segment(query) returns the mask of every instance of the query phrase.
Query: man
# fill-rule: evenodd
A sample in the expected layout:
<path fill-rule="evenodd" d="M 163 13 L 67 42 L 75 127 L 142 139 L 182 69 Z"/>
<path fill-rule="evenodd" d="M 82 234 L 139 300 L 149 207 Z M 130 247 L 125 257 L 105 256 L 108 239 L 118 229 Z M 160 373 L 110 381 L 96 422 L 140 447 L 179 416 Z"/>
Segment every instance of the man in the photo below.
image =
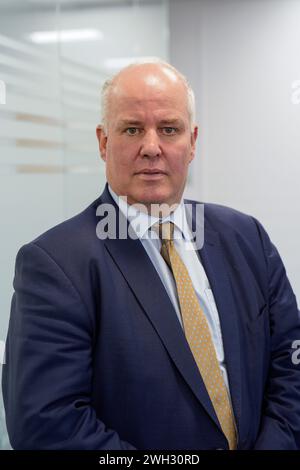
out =
<path fill-rule="evenodd" d="M 7 341 L 7 363 L 3 369 L 3 391 L 8 431 L 13 448 L 21 449 L 300 449 L 300 369 L 292 360 L 293 342 L 300 338 L 300 326 L 296 301 L 277 250 L 260 224 L 253 218 L 231 209 L 213 204 L 204 204 L 204 242 L 197 245 L 194 233 L 201 239 L 203 226 L 196 202 L 182 200 L 189 164 L 194 157 L 197 128 L 194 124 L 194 106 L 193 93 L 182 75 L 167 63 L 134 64 L 124 69 L 105 85 L 103 91 L 103 123 L 97 130 L 101 155 L 106 165 L 107 184 L 101 196 L 82 213 L 50 230 L 22 248 L 17 256 L 11 316 Z"/>

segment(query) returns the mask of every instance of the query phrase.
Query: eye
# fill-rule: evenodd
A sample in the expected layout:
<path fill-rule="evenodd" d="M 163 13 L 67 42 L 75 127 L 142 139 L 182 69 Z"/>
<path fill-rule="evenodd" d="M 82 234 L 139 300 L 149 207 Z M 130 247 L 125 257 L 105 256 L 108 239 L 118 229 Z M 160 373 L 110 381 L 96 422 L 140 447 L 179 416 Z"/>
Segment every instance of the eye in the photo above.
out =
<path fill-rule="evenodd" d="M 170 136 L 176 134 L 176 133 L 178 130 L 177 128 L 173 127 L 163 127 L 162 130 L 163 134 L 166 135 Z"/>
<path fill-rule="evenodd" d="M 131 136 L 137 135 L 139 132 L 139 128 L 134 127 L 130 127 L 125 130 L 126 134 L 130 135 Z"/>

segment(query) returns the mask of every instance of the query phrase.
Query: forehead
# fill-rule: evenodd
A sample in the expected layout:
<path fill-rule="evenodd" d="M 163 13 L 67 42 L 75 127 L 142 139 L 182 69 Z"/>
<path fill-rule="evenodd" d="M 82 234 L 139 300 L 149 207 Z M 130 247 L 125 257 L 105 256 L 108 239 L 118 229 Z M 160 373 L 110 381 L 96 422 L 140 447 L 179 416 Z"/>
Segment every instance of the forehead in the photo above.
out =
<path fill-rule="evenodd" d="M 124 111 L 139 112 L 145 112 L 150 111 L 153 113 L 162 111 L 175 111 L 186 114 L 188 110 L 187 92 L 186 87 L 182 80 L 171 70 L 162 70 L 149 67 L 141 70 L 130 70 L 120 76 L 113 85 L 109 97 L 109 106 L 110 114 L 114 116 Z"/>

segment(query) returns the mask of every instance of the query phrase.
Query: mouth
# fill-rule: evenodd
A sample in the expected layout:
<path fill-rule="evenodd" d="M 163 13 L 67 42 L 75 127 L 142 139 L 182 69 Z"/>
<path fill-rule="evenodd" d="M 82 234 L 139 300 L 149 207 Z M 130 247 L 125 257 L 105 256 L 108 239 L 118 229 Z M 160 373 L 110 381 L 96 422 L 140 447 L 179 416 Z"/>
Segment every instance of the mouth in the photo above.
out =
<path fill-rule="evenodd" d="M 136 173 L 136 175 L 142 178 L 147 180 L 160 179 L 167 175 L 166 174 L 166 173 L 160 170 L 154 170 L 156 169 L 150 170 L 148 170 L 146 169 Z"/>

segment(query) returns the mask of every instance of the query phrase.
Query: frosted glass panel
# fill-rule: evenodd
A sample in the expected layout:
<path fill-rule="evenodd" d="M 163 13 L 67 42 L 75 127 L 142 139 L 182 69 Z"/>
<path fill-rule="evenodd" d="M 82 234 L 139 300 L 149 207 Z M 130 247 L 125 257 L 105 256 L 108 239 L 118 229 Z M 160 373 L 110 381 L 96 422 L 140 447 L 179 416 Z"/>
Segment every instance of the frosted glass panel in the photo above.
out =
<path fill-rule="evenodd" d="M 105 1 L 101 0 L 85 2 L 73 0 L 26 2 L 22 0 L 0 0 L 0 199 L 1 221 L 0 275 L 1 285 L 0 308 L 0 340 L 2 345 L 5 340 L 9 316 L 15 259 L 18 249 L 47 229 L 80 211 L 97 197 L 102 190 L 105 180 L 105 167 L 99 156 L 95 130 L 100 118 L 100 87 L 106 78 L 127 63 L 139 57 L 157 56 L 168 60 L 168 9 L 166 1 Z M 6 432 L 2 398 L 0 393 L 0 449 L 10 448 Z"/>

